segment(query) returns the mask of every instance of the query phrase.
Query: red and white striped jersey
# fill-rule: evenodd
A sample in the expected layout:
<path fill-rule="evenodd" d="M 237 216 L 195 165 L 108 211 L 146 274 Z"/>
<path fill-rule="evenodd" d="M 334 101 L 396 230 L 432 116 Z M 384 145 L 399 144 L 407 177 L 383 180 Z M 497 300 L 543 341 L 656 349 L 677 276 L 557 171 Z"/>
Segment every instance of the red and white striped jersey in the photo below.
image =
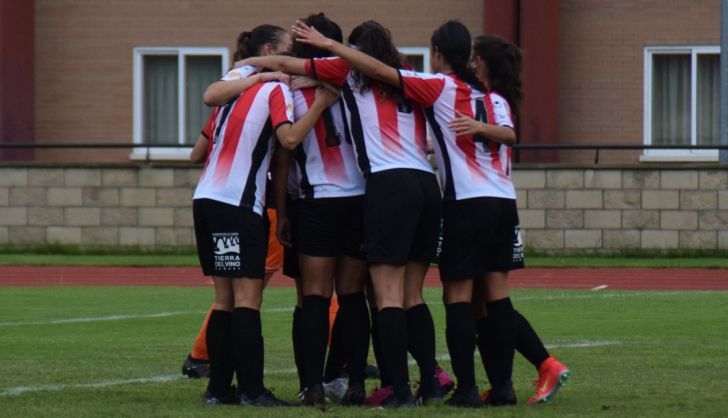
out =
<path fill-rule="evenodd" d="M 296 150 L 294 157 L 299 167 L 301 197 L 308 198 L 320 198 L 353 196 L 365 194 L 365 181 L 358 168 L 351 139 L 347 127 L 344 105 L 341 100 L 325 111 Z M 315 88 L 304 88 L 293 93 L 294 101 L 294 114 L 296 119 L 303 117 L 315 100 Z"/>
<path fill-rule="evenodd" d="M 210 115 L 201 132 L 201 135 L 205 137 L 208 141 L 206 156 L 210 154 L 213 144 L 213 138 L 216 126 L 217 126 L 217 121 L 219 114 L 220 107 L 214 107 L 212 110 Z M 206 159 L 205 166 L 207 165 L 207 157 Z"/>
<path fill-rule="evenodd" d="M 351 75 L 352 70 L 349 62 L 337 57 L 315 58 L 306 62 L 307 75 L 318 80 L 326 81 L 342 88 L 342 95 L 346 105 L 346 110 L 359 168 L 364 175 L 390 169 L 403 168 L 416 169 L 432 173 L 432 168 L 427 158 L 426 123 L 421 107 L 407 100 L 403 100 L 399 103 L 382 95 L 381 91 L 374 84 L 368 91 L 360 91 Z"/>
<path fill-rule="evenodd" d="M 454 75 L 431 74 L 400 70 L 400 76 L 405 97 L 421 104 L 424 108 L 434 138 L 437 144 L 435 151 L 443 189 L 444 199 L 457 200 L 478 197 L 497 197 L 511 199 L 517 198 L 511 177 L 511 147 L 491 141 L 481 136 L 465 135 L 457 135 L 448 127 L 448 123 L 457 117 L 456 110 L 477 120 L 490 124 L 514 127 L 509 104 L 503 97 L 493 91 L 484 93 L 472 88 Z"/>
<path fill-rule="evenodd" d="M 212 148 L 207 157 L 207 161 L 196 190 L 193 199 L 206 198 L 238 206 L 249 207 L 257 213 L 262 214 L 265 202 L 266 180 L 273 144 L 272 138 L 276 128 L 285 123 L 293 123 L 293 102 L 290 90 L 285 84 L 277 82 L 259 83 L 242 93 L 239 98 L 220 109 L 218 113 Z"/>

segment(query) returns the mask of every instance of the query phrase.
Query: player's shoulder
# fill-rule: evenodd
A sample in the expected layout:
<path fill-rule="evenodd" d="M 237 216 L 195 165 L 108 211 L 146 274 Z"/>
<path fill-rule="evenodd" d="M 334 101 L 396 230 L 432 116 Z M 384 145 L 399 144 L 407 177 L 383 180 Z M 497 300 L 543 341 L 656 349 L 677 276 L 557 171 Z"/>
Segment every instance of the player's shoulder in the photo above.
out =
<path fill-rule="evenodd" d="M 402 68 L 398 70 L 402 77 L 411 78 L 417 78 L 429 80 L 446 80 L 447 78 L 445 75 L 438 73 L 433 74 L 431 73 L 415 71 L 414 70 Z"/>
<path fill-rule="evenodd" d="M 256 67 L 246 65 L 239 67 L 233 68 L 224 75 L 223 80 L 229 81 L 230 80 L 234 80 L 243 79 L 255 74 L 258 72 Z"/>
<path fill-rule="evenodd" d="M 488 100 L 494 109 L 498 109 L 509 110 L 510 106 L 508 102 L 502 95 L 495 91 L 488 91 L 485 96 L 485 99 Z"/>

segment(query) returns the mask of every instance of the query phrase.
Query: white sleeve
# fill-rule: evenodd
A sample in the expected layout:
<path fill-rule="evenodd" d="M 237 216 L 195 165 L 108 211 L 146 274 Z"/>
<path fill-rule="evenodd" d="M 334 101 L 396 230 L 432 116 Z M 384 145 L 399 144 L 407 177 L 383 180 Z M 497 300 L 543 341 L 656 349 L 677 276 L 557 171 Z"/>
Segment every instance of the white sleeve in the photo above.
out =
<path fill-rule="evenodd" d="M 242 67 L 234 68 L 229 71 L 222 77 L 221 81 L 230 81 L 242 79 L 249 77 L 257 72 L 256 68 L 252 66 L 244 66 Z"/>
<path fill-rule="evenodd" d="M 506 126 L 514 128 L 510 107 L 507 101 L 503 97 L 496 93 L 491 93 L 486 96 L 486 109 L 488 112 L 488 118 L 489 122 L 495 125 Z"/>

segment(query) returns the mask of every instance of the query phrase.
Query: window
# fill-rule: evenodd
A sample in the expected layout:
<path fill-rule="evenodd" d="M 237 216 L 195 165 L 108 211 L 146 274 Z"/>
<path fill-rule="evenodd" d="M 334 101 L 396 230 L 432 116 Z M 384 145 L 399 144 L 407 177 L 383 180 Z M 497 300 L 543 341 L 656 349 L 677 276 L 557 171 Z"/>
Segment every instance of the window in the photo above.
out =
<path fill-rule="evenodd" d="M 429 48 L 423 47 L 399 47 L 398 50 L 403 57 L 405 61 L 414 71 L 423 72 L 431 72 L 430 63 L 430 57 Z"/>
<path fill-rule="evenodd" d="M 209 84 L 220 79 L 223 72 L 228 66 L 228 50 L 224 48 L 174 47 L 143 47 L 134 49 L 134 143 L 143 143 L 193 145 L 212 110 L 203 103 L 203 93 Z M 187 159 L 189 148 L 150 148 L 148 155 L 145 148 L 136 148 L 130 157 L 134 159 Z"/>
<path fill-rule="evenodd" d="M 719 143 L 720 51 L 719 47 L 649 47 L 645 49 L 644 123 L 645 141 L 646 145 L 714 145 Z M 642 160 L 718 160 L 718 150 L 646 150 Z"/>

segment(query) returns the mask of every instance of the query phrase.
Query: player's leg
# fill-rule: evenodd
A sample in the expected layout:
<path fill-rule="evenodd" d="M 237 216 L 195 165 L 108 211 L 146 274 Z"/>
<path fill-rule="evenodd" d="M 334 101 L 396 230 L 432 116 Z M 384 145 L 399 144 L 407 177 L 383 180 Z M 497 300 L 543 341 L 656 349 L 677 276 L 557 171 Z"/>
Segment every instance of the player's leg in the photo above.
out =
<path fill-rule="evenodd" d="M 230 403 L 234 402 L 234 395 L 230 386 L 235 368 L 231 342 L 231 327 L 233 303 L 233 292 L 231 283 L 229 278 L 218 276 L 215 261 L 217 247 L 213 245 L 216 234 L 227 227 L 218 224 L 216 220 L 233 208 L 207 199 L 194 199 L 193 204 L 193 217 L 195 229 L 195 235 L 199 260 L 204 276 L 212 276 L 214 287 L 214 301 L 213 308 L 208 321 L 205 334 L 206 343 L 210 365 L 208 386 L 203 398 L 204 404 L 211 404 Z"/>
<path fill-rule="evenodd" d="M 263 217 L 249 210 L 241 210 L 238 216 L 240 221 L 239 232 L 239 277 L 232 280 L 234 297 L 234 306 L 232 318 L 232 333 L 233 349 L 236 361 L 241 403 L 254 406 L 272 407 L 285 405 L 264 387 L 264 349 L 260 310 L 264 285 L 265 265 L 268 237 Z"/>
<path fill-rule="evenodd" d="M 409 383 L 409 374 L 407 362 L 408 333 L 406 313 L 404 309 L 405 297 L 405 271 L 418 225 L 418 217 L 412 213 L 419 208 L 423 200 L 419 185 L 410 171 L 397 169 L 379 172 L 372 175 L 367 179 L 364 213 L 364 231 L 369 269 L 376 297 L 376 303 L 379 310 L 377 323 L 383 360 L 387 375 L 393 385 L 393 394 L 380 405 L 387 407 L 400 407 L 413 405 L 414 401 Z"/>
<path fill-rule="evenodd" d="M 341 335 L 342 347 L 349 377 L 347 392 L 342 399 L 343 403 L 353 405 L 362 405 L 365 400 L 365 389 L 364 384 L 369 344 L 370 326 L 366 297 L 363 291 L 368 276 L 366 263 L 361 259 L 342 254 L 338 259 L 336 277 L 336 287 L 340 309 L 336 319 L 341 322 Z"/>
<path fill-rule="evenodd" d="M 431 313 L 423 297 L 423 285 L 430 263 L 436 256 L 441 226 L 442 206 L 439 187 L 433 174 L 413 170 L 410 174 L 412 185 L 418 191 L 418 198 L 411 213 L 417 220 L 416 228 L 410 245 L 405 275 L 405 305 L 409 339 L 408 348 L 417 362 L 420 370 L 420 385 L 415 395 L 424 404 L 441 402 L 444 394 L 451 390 L 454 385 L 451 378 L 438 368 L 436 362 L 435 335 L 434 324 Z M 439 381 L 443 382 L 442 388 Z"/>
<path fill-rule="evenodd" d="M 182 374 L 191 378 L 200 378 L 207 377 L 209 372 L 209 360 L 206 340 L 207 328 L 210 316 L 214 308 L 214 303 L 206 314 L 202 325 L 193 343 L 192 349 L 182 366 Z"/>

